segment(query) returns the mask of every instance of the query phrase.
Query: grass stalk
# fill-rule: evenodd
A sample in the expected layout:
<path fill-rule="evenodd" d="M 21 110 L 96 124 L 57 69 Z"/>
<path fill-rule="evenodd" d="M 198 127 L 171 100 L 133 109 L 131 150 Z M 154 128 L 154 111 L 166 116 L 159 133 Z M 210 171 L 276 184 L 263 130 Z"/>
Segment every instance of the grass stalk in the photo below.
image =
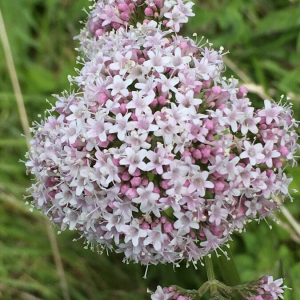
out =
<path fill-rule="evenodd" d="M 8 69 L 11 81 L 16 99 L 20 118 L 22 126 L 26 139 L 28 149 L 30 149 L 30 138 L 31 140 L 30 128 L 28 119 L 19 82 L 10 46 L 5 25 L 2 14 L 1 9 L 0 10 L 0 35 L 2 42 L 3 46 Z M 48 219 L 47 218 L 46 223 L 48 237 L 52 248 L 53 255 L 61 285 L 64 300 L 70 300 L 69 290 L 59 250 L 56 237 L 51 227 Z"/>

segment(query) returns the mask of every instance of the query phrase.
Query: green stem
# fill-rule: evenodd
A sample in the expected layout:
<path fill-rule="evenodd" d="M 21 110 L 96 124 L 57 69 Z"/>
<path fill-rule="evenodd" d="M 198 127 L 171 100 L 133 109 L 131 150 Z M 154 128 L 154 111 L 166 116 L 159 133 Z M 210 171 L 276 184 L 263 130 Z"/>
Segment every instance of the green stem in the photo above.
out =
<path fill-rule="evenodd" d="M 228 249 L 227 254 L 228 258 L 223 255 L 217 258 L 217 259 L 223 279 L 224 283 L 228 286 L 237 286 L 242 284 L 241 281 L 240 277 L 233 259 L 233 257 L 232 253 L 230 249 Z M 232 293 L 233 300 L 234 299 L 239 300 L 240 298 L 236 293 Z"/>
<path fill-rule="evenodd" d="M 208 279 L 208 283 L 209 282 L 211 283 L 215 281 L 215 277 L 214 273 L 212 260 L 211 257 L 205 256 L 204 261 L 205 259 L 205 265 Z M 213 284 L 210 285 L 210 290 L 212 294 L 216 292 L 217 291 L 217 287 Z"/>
<path fill-rule="evenodd" d="M 228 259 L 223 255 L 222 255 L 217 259 L 222 275 L 224 283 L 229 286 L 234 286 L 241 285 L 242 283 L 234 261 L 232 253 L 230 249 L 228 249 L 227 253 Z"/>
<path fill-rule="evenodd" d="M 206 256 L 205 257 L 205 264 L 208 280 L 209 281 L 214 281 L 215 279 L 214 271 L 213 268 L 212 259 L 210 257 Z"/>

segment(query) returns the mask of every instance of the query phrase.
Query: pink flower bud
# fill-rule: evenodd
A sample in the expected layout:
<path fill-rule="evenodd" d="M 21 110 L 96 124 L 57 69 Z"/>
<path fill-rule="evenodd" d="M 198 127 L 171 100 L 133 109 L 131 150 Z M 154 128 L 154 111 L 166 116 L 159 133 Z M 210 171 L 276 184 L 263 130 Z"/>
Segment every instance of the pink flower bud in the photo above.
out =
<path fill-rule="evenodd" d="M 160 193 L 160 190 L 158 186 L 156 185 L 155 184 L 153 191 L 155 193 Z"/>
<path fill-rule="evenodd" d="M 168 222 L 164 224 L 163 227 L 164 231 L 167 233 L 171 232 L 174 228 L 173 229 L 173 225 L 169 222 Z"/>
<path fill-rule="evenodd" d="M 120 112 L 122 115 L 126 114 L 127 110 L 125 102 L 124 104 L 123 102 L 120 106 Z"/>
<path fill-rule="evenodd" d="M 120 15 L 121 19 L 124 19 L 122 20 L 128 21 L 130 18 L 129 14 L 126 12 L 122 12 Z"/>
<path fill-rule="evenodd" d="M 132 183 L 130 184 L 134 187 L 137 187 L 141 184 L 142 178 L 140 177 L 136 177 L 132 178 L 130 182 Z"/>
<path fill-rule="evenodd" d="M 125 192 L 127 193 L 125 193 L 128 198 L 132 200 L 133 199 L 139 196 L 138 195 L 138 194 L 136 189 L 134 188 L 130 188 Z"/>
<path fill-rule="evenodd" d="M 146 178 L 144 178 L 141 183 L 143 186 L 147 186 L 149 184 L 149 180 Z"/>
<path fill-rule="evenodd" d="M 125 194 L 129 189 L 130 188 L 129 184 L 123 184 L 121 187 L 121 193 Z"/>
<path fill-rule="evenodd" d="M 206 128 L 209 130 L 212 130 L 214 128 L 214 124 L 212 120 L 208 119 L 205 119 L 203 122 L 203 124 L 205 127 Z"/>
<path fill-rule="evenodd" d="M 113 22 L 112 24 L 113 28 L 118 29 L 121 27 L 121 24 L 117 23 L 118 22 Z"/>
<path fill-rule="evenodd" d="M 122 11 L 127 11 L 129 8 L 127 4 L 125 3 L 120 3 L 118 6 L 119 10 Z"/>
<path fill-rule="evenodd" d="M 158 102 L 158 101 L 159 100 L 155 99 L 150 103 L 150 107 L 153 108 L 155 108 L 157 106 Z"/>
<path fill-rule="evenodd" d="M 121 178 L 123 181 L 127 181 L 130 180 L 131 176 L 128 172 L 124 172 L 121 177 Z"/>
<path fill-rule="evenodd" d="M 289 151 L 287 147 L 283 146 L 280 146 L 279 149 L 278 149 L 282 156 L 284 157 L 288 155 L 290 151 Z"/>
<path fill-rule="evenodd" d="M 132 12 L 135 8 L 135 7 L 134 3 L 131 3 L 130 2 L 129 7 Z"/>
<path fill-rule="evenodd" d="M 195 87 L 194 90 L 195 94 L 199 94 L 201 90 L 202 86 L 199 85 Z"/>
<path fill-rule="evenodd" d="M 119 166 L 120 159 L 112 158 L 112 160 L 115 166 Z"/>
<path fill-rule="evenodd" d="M 100 93 L 99 97 L 98 98 L 98 103 L 102 105 L 104 105 L 108 99 L 107 95 L 104 93 Z"/>
<path fill-rule="evenodd" d="M 116 139 L 116 136 L 112 134 L 111 134 L 107 136 L 108 141 L 112 142 L 113 141 Z"/>
<path fill-rule="evenodd" d="M 141 66 L 145 61 L 145 58 L 141 57 L 143 58 L 139 58 L 138 61 L 138 62 Z"/>
<path fill-rule="evenodd" d="M 246 95 L 248 93 L 248 89 L 246 87 L 242 86 L 239 88 L 239 90 L 237 94 L 238 99 L 239 98 L 243 98 L 245 94 Z"/>
<path fill-rule="evenodd" d="M 167 222 L 167 218 L 164 216 L 163 215 L 160 219 L 160 221 L 163 225 L 164 224 Z"/>
<path fill-rule="evenodd" d="M 140 176 L 141 175 L 141 171 L 138 169 L 136 169 L 134 173 L 131 175 L 136 176 Z"/>
<path fill-rule="evenodd" d="M 160 8 L 164 7 L 163 6 L 163 0 L 154 0 L 155 5 Z"/>
<path fill-rule="evenodd" d="M 164 105 L 163 106 L 167 104 L 167 101 L 165 97 L 161 96 L 158 97 L 158 103 L 159 101 L 160 105 Z"/>
<path fill-rule="evenodd" d="M 166 190 L 169 189 L 169 185 L 168 184 L 169 180 L 162 180 L 160 184 L 162 188 Z"/>
<path fill-rule="evenodd" d="M 97 29 L 95 33 L 96 36 L 101 36 L 106 32 L 102 29 Z"/>
<path fill-rule="evenodd" d="M 182 50 L 186 50 L 188 48 L 188 44 L 185 42 L 181 42 L 179 45 L 179 46 Z"/>
<path fill-rule="evenodd" d="M 207 89 L 208 88 L 211 86 L 211 81 L 209 80 L 204 80 L 203 83 L 203 88 Z"/>
<path fill-rule="evenodd" d="M 138 120 L 135 114 L 136 113 L 132 113 L 131 115 L 131 119 L 134 121 L 137 121 Z"/>
<path fill-rule="evenodd" d="M 189 236 L 194 239 L 195 237 L 196 239 L 196 235 L 194 231 L 190 231 Z"/>
<path fill-rule="evenodd" d="M 188 187 L 190 184 L 189 180 L 186 180 L 183 186 L 186 187 Z"/>
<path fill-rule="evenodd" d="M 202 151 L 202 155 L 204 158 L 208 158 L 210 156 L 211 152 L 211 148 L 207 147 L 205 147 Z"/>
<path fill-rule="evenodd" d="M 148 223 L 147 222 L 143 222 L 141 226 L 141 228 L 145 230 L 150 229 L 150 227 Z"/>
<path fill-rule="evenodd" d="M 281 168 L 282 166 L 282 162 L 281 161 L 277 159 L 273 159 L 273 163 L 276 168 Z"/>
<path fill-rule="evenodd" d="M 201 159 L 202 158 L 202 154 L 200 150 L 199 149 L 195 149 L 193 152 L 193 157 L 196 159 Z"/>
<path fill-rule="evenodd" d="M 157 223 L 153 222 L 153 224 L 152 222 L 150 226 L 152 230 L 153 229 L 156 227 L 157 227 Z"/>
<path fill-rule="evenodd" d="M 215 96 L 216 94 L 216 96 L 221 94 L 222 90 L 220 86 L 213 86 L 211 90 L 212 91 Z"/>
<path fill-rule="evenodd" d="M 214 187 L 216 191 L 223 191 L 225 186 L 224 183 L 223 183 L 219 181 L 218 181 L 214 183 Z"/>
<path fill-rule="evenodd" d="M 147 17 L 152 16 L 153 16 L 153 10 L 149 7 L 147 7 L 144 12 L 146 16 L 149 16 Z"/>
<path fill-rule="evenodd" d="M 99 146 L 103 148 L 107 148 L 109 143 L 109 141 L 101 142 L 100 140 L 98 143 L 98 147 Z"/>

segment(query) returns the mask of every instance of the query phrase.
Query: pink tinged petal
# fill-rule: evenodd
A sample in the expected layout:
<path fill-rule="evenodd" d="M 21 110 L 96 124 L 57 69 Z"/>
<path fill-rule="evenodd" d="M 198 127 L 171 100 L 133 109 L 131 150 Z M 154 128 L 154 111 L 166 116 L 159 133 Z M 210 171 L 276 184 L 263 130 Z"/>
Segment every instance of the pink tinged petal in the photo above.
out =
<path fill-rule="evenodd" d="M 214 186 L 214 184 L 212 182 L 208 181 L 205 182 L 205 187 L 208 188 L 213 188 Z"/>
<path fill-rule="evenodd" d="M 246 151 L 245 151 L 240 154 L 240 158 L 244 159 L 242 158 L 248 158 L 249 157 Z"/>
<path fill-rule="evenodd" d="M 161 249 L 161 242 L 160 241 L 156 241 L 156 243 L 155 241 L 153 245 L 155 250 L 158 251 Z"/>
<path fill-rule="evenodd" d="M 129 91 L 127 89 L 124 89 L 120 90 L 120 93 L 125 97 L 127 97 L 129 95 Z"/>
<path fill-rule="evenodd" d="M 249 157 L 249 158 L 251 165 L 255 165 L 256 163 L 256 158 L 254 157 Z"/>
<path fill-rule="evenodd" d="M 132 165 L 130 165 L 128 170 L 131 175 L 136 171 L 137 167 L 138 166 Z"/>

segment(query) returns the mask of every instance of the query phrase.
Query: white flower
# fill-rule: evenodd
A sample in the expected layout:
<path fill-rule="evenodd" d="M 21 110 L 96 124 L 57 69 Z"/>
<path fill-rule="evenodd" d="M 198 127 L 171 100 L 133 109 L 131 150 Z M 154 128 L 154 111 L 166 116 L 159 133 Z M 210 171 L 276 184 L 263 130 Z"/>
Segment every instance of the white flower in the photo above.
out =
<path fill-rule="evenodd" d="M 177 88 L 174 87 L 179 83 L 179 79 L 176 77 L 171 78 L 167 78 L 165 75 L 161 74 L 160 73 L 160 78 L 157 78 L 154 80 L 162 84 L 161 89 L 163 93 L 168 93 L 169 91 L 170 90 L 174 92 L 175 93 L 177 92 Z"/>
<path fill-rule="evenodd" d="M 139 196 L 138 198 L 135 198 L 131 200 L 135 203 L 141 204 L 140 208 L 142 212 L 148 214 L 151 212 L 153 212 L 155 216 L 160 217 L 160 214 L 158 208 L 157 201 L 160 197 L 159 193 L 154 193 L 153 190 L 154 190 L 154 186 L 153 182 L 150 182 L 148 186 L 146 187 L 137 188 L 137 192 Z"/>
<path fill-rule="evenodd" d="M 162 73 L 164 70 L 164 66 L 166 66 L 171 60 L 171 58 L 167 56 L 162 56 L 162 53 L 158 51 L 154 52 L 153 51 L 149 51 L 148 53 L 149 59 L 143 63 L 144 66 L 150 68 L 154 68 L 157 72 Z"/>
<path fill-rule="evenodd" d="M 129 102 L 126 106 L 127 109 L 135 109 L 136 114 L 138 115 L 150 109 L 149 107 L 150 103 L 152 103 L 154 99 L 154 95 L 152 94 L 153 95 L 144 96 L 144 93 L 140 92 L 132 92 L 132 101 Z"/>
<path fill-rule="evenodd" d="M 168 67 L 173 67 L 180 70 L 184 69 L 187 64 L 191 62 L 191 57 L 189 56 L 182 56 L 182 52 L 180 48 L 179 47 L 175 49 L 174 57 L 173 55 L 171 58 L 171 60 L 169 64 L 168 63 Z"/>
<path fill-rule="evenodd" d="M 133 174 L 137 168 L 142 169 L 140 170 L 146 171 L 147 170 L 147 166 L 145 162 L 142 160 L 146 157 L 147 153 L 147 150 L 143 149 L 142 149 L 137 152 L 132 149 L 132 148 L 129 147 L 125 149 L 125 158 L 121 159 L 120 162 L 121 165 L 128 165 L 129 167 L 128 172 L 131 174 Z"/>
<path fill-rule="evenodd" d="M 112 96 L 114 96 L 118 94 L 120 94 L 126 97 L 129 95 L 129 92 L 127 88 L 133 81 L 132 79 L 128 79 L 124 81 L 120 75 L 116 75 L 113 79 L 113 83 L 107 86 L 107 89 L 111 89 L 113 91 L 111 92 Z"/>
<path fill-rule="evenodd" d="M 179 32 L 180 30 L 180 24 L 183 23 L 187 23 L 188 19 L 179 8 L 178 6 L 175 6 L 172 11 L 164 14 L 164 15 L 167 19 L 171 19 L 167 22 L 166 26 L 171 28 L 174 29 L 175 32 Z"/>
<path fill-rule="evenodd" d="M 147 232 L 139 227 L 139 225 L 138 220 L 134 219 L 131 223 L 130 225 L 124 225 L 120 226 L 120 230 L 124 232 L 125 234 L 125 243 L 127 243 L 130 241 L 131 241 L 134 247 L 138 246 L 140 237 L 141 238 L 143 238 L 147 236 Z"/>
<path fill-rule="evenodd" d="M 128 121 L 131 115 L 131 113 L 129 113 L 123 116 L 120 112 L 116 116 L 115 120 L 115 124 L 109 129 L 109 133 L 117 133 L 117 136 L 119 140 L 124 141 L 127 132 L 133 130 L 134 128 L 133 122 Z"/>
<path fill-rule="evenodd" d="M 119 70 L 119 74 L 123 76 L 127 71 L 132 69 L 135 65 L 135 62 L 132 60 L 130 60 L 132 56 L 132 51 L 128 51 L 125 55 L 125 56 L 120 53 L 121 52 L 116 52 L 114 58 L 116 62 L 110 64 L 109 66 L 111 70 Z"/>

